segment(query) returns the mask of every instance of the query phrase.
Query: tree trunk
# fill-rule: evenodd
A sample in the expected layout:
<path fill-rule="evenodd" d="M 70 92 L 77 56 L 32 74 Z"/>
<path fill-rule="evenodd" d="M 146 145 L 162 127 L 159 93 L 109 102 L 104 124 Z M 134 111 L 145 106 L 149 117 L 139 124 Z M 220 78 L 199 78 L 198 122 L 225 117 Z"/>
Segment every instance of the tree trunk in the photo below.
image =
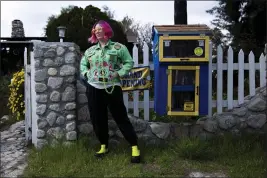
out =
<path fill-rule="evenodd" d="M 187 1 L 185 0 L 174 0 L 174 23 L 175 25 L 180 24 L 187 24 Z"/>

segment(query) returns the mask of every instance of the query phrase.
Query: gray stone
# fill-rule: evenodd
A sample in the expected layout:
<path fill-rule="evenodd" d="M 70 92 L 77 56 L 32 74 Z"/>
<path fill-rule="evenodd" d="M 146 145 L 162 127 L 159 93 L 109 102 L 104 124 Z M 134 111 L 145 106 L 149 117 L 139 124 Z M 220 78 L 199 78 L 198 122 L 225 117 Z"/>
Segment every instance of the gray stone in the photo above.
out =
<path fill-rule="evenodd" d="M 45 80 L 47 76 L 47 70 L 46 69 L 42 69 L 40 70 L 36 70 L 35 73 L 35 82 L 40 82 Z"/>
<path fill-rule="evenodd" d="M 221 115 L 217 117 L 219 118 L 218 119 L 219 127 L 226 130 L 230 129 L 236 125 L 237 123 L 237 121 L 233 116 L 229 115 Z"/>
<path fill-rule="evenodd" d="M 62 56 L 64 54 L 65 50 L 64 48 L 60 46 L 61 47 L 58 47 L 56 51 L 58 56 Z"/>
<path fill-rule="evenodd" d="M 38 119 L 37 121 L 37 125 L 38 129 L 44 129 L 47 125 L 48 124 L 46 120 L 44 119 Z"/>
<path fill-rule="evenodd" d="M 50 143 L 53 148 L 54 146 L 54 148 L 59 145 L 59 142 L 55 139 L 51 139 L 51 143 Z"/>
<path fill-rule="evenodd" d="M 41 83 L 36 83 L 35 86 L 35 90 L 38 94 L 39 93 L 43 92 L 47 90 L 47 86 L 45 84 Z"/>
<path fill-rule="evenodd" d="M 256 97 L 254 98 L 250 101 L 248 105 L 248 109 L 255 112 L 258 112 L 266 110 L 266 103 L 263 99 L 259 97 Z"/>
<path fill-rule="evenodd" d="M 65 82 L 68 83 L 73 83 L 77 80 L 76 79 L 74 76 L 70 76 L 70 77 L 65 78 Z"/>
<path fill-rule="evenodd" d="M 70 64 L 71 64 L 75 63 L 76 59 L 76 57 L 75 53 L 71 52 L 69 52 L 65 54 L 65 63 Z"/>
<path fill-rule="evenodd" d="M 56 113 L 52 111 L 53 112 L 51 112 L 48 114 L 46 119 L 50 126 L 53 126 L 56 120 L 57 114 Z"/>
<path fill-rule="evenodd" d="M 45 58 L 42 65 L 46 67 L 50 67 L 54 66 L 54 64 L 53 60 L 52 60 L 49 58 L 46 59 Z"/>
<path fill-rule="evenodd" d="M 247 122 L 248 126 L 253 127 L 251 128 L 258 129 L 263 127 L 263 126 L 266 122 L 266 115 L 264 114 L 259 114 L 257 115 L 253 115 L 248 118 Z"/>
<path fill-rule="evenodd" d="M 69 50 L 73 52 L 74 50 L 75 52 L 75 48 L 73 47 L 69 47 Z"/>
<path fill-rule="evenodd" d="M 171 125 L 173 126 L 174 132 L 174 137 L 177 138 L 184 138 L 189 137 L 189 127 L 187 126 L 176 124 Z"/>
<path fill-rule="evenodd" d="M 189 133 L 189 137 L 191 138 L 195 138 L 199 136 L 203 131 L 203 126 L 201 125 L 195 125 L 188 127 L 190 128 Z"/>
<path fill-rule="evenodd" d="M 36 98 L 36 102 L 42 103 L 46 103 L 47 101 L 47 95 L 43 94 L 41 95 L 37 95 Z"/>
<path fill-rule="evenodd" d="M 35 58 L 39 58 L 43 57 L 44 54 L 43 51 L 44 50 L 36 49 L 34 51 L 34 58 L 37 59 Z"/>
<path fill-rule="evenodd" d="M 56 128 L 50 128 L 47 132 L 47 134 L 56 138 L 57 139 L 62 139 L 64 136 L 64 130 L 63 129 L 59 127 L 54 127 Z"/>
<path fill-rule="evenodd" d="M 73 103 L 67 103 L 65 106 L 66 111 L 67 110 L 71 110 L 76 109 L 76 103 L 72 102 Z"/>
<path fill-rule="evenodd" d="M 241 117 L 246 115 L 247 111 L 248 110 L 244 107 L 242 107 L 240 108 L 234 109 L 233 114 L 234 115 Z"/>
<path fill-rule="evenodd" d="M 85 124 L 80 124 L 78 127 L 79 132 L 85 134 L 89 134 L 93 132 L 93 126 L 92 125 L 88 123 L 83 123 Z"/>
<path fill-rule="evenodd" d="M 74 101 L 76 98 L 76 92 L 74 88 L 72 87 L 66 87 L 63 93 L 62 94 L 62 101 Z"/>
<path fill-rule="evenodd" d="M 137 132 L 141 132 L 145 130 L 148 126 L 148 122 L 147 122 L 142 119 L 137 118 L 128 114 L 128 116 L 133 126 L 135 131 Z"/>
<path fill-rule="evenodd" d="M 48 82 L 48 86 L 52 88 L 53 89 L 57 89 L 61 87 L 63 83 L 63 78 L 59 77 L 49 77 Z"/>
<path fill-rule="evenodd" d="M 70 65 L 63 65 L 60 69 L 60 75 L 62 76 L 66 76 L 75 75 L 76 71 L 76 68 Z"/>
<path fill-rule="evenodd" d="M 87 96 L 84 94 L 79 94 L 78 97 L 78 103 L 83 104 L 87 103 L 88 101 Z"/>
<path fill-rule="evenodd" d="M 151 122 L 150 127 L 152 131 L 152 133 L 154 133 L 158 138 L 165 139 L 169 136 L 170 132 L 170 125 L 167 123 L 152 123 Z"/>
<path fill-rule="evenodd" d="M 50 100 L 54 102 L 56 102 L 60 101 L 60 93 L 57 91 L 53 91 L 50 95 Z"/>
<path fill-rule="evenodd" d="M 86 92 L 86 88 L 78 79 L 77 84 L 77 92 L 80 93 L 85 93 Z"/>
<path fill-rule="evenodd" d="M 78 110 L 78 120 L 80 120 L 85 121 L 90 120 L 89 110 L 87 105 L 84 106 Z"/>
<path fill-rule="evenodd" d="M 218 125 L 216 121 L 209 119 L 207 119 L 204 123 L 203 127 L 204 129 L 205 130 L 209 132 L 212 132 L 213 133 L 217 131 L 218 129 Z"/>
<path fill-rule="evenodd" d="M 37 132 L 37 138 L 44 138 L 45 136 L 45 131 L 38 129 Z"/>
<path fill-rule="evenodd" d="M 125 138 L 124 137 L 121 131 L 119 130 L 117 130 L 115 134 L 119 137 L 121 138 Z"/>
<path fill-rule="evenodd" d="M 43 115 L 45 113 L 47 106 L 44 104 L 40 104 L 42 105 L 37 105 L 36 112 L 37 115 Z"/>
<path fill-rule="evenodd" d="M 65 123 L 65 118 L 63 116 L 59 116 L 56 121 L 56 124 L 59 125 L 64 125 Z"/>
<path fill-rule="evenodd" d="M 70 121 L 75 119 L 76 117 L 76 116 L 72 114 L 68 114 L 66 117 L 67 121 Z"/>
<path fill-rule="evenodd" d="M 49 107 L 50 110 L 59 112 L 60 111 L 61 111 L 60 105 L 58 104 L 51 104 Z"/>
<path fill-rule="evenodd" d="M 117 125 L 114 120 L 108 120 L 108 125 L 109 129 L 114 130 L 112 131 L 116 131 L 118 129 Z"/>
<path fill-rule="evenodd" d="M 35 60 L 34 67 L 35 65 L 35 69 L 36 68 L 40 67 L 40 60 Z"/>
<path fill-rule="evenodd" d="M 44 139 L 37 139 L 36 149 L 37 147 L 37 149 L 41 149 L 45 146 L 48 145 L 48 141 Z"/>
<path fill-rule="evenodd" d="M 53 76 L 57 75 L 57 69 L 55 68 L 49 68 L 48 71 L 48 75 Z"/>
<path fill-rule="evenodd" d="M 64 59 L 61 57 L 56 57 L 54 63 L 55 66 L 60 66 L 64 63 Z"/>
<path fill-rule="evenodd" d="M 238 129 L 242 130 L 247 128 L 247 123 L 243 121 L 239 123 Z"/>
<path fill-rule="evenodd" d="M 77 139 L 77 135 L 76 131 L 70 131 L 72 132 L 68 132 L 66 135 L 66 139 L 69 141 L 73 141 Z"/>
<path fill-rule="evenodd" d="M 54 49 L 49 49 L 48 51 L 44 53 L 44 57 L 47 58 L 52 58 L 56 56 L 56 53 Z"/>
<path fill-rule="evenodd" d="M 66 125 L 66 130 L 67 132 L 74 131 L 76 128 L 76 123 L 75 122 L 71 122 L 67 124 Z"/>

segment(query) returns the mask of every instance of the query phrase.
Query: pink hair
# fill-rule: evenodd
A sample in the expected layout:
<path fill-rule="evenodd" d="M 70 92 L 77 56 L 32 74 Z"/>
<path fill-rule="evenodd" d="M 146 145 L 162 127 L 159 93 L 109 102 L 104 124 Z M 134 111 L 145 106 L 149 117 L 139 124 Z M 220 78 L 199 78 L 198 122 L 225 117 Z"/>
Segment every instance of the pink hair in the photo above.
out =
<path fill-rule="evenodd" d="M 111 27 L 106 21 L 100 20 L 99 22 L 95 23 L 91 31 L 91 37 L 87 40 L 91 43 L 97 43 L 98 41 L 94 32 L 94 29 L 96 25 L 100 25 L 103 29 L 103 30 L 105 33 L 104 38 L 107 40 L 111 38 L 112 36 L 113 38 L 113 31 Z"/>

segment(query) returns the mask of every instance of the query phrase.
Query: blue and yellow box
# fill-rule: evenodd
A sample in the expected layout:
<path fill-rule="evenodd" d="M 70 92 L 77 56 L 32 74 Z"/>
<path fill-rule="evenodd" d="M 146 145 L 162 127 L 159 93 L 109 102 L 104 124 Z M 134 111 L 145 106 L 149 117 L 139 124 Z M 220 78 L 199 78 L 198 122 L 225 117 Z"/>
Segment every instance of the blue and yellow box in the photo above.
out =
<path fill-rule="evenodd" d="M 154 74 L 154 109 L 157 114 L 161 116 L 163 115 L 186 116 L 198 116 L 207 115 L 208 111 L 209 67 L 210 54 L 209 43 L 211 32 L 210 28 L 206 25 L 163 25 L 161 26 L 153 26 L 152 32 L 153 50 Z"/>

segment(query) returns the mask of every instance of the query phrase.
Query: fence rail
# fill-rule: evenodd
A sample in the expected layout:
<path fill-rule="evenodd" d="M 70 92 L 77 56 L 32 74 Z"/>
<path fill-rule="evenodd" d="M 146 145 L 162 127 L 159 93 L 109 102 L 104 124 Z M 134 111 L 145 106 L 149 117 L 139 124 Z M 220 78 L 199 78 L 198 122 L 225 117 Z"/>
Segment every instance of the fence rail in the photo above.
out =
<path fill-rule="evenodd" d="M 237 63 L 234 63 L 234 56 L 233 49 L 229 47 L 226 55 L 227 63 L 223 63 L 224 56 L 221 44 L 217 48 L 217 62 L 213 64 L 211 59 L 209 62 L 210 69 L 209 76 L 209 88 L 210 92 L 209 97 L 209 116 L 213 115 L 212 114 L 212 108 L 216 108 L 216 113 L 222 113 L 224 108 L 232 109 L 247 101 L 248 100 L 244 100 L 244 71 L 249 70 L 249 96 L 255 96 L 256 82 L 255 77 L 256 71 L 259 71 L 260 79 L 260 87 L 266 86 L 266 57 L 262 53 L 257 64 L 255 61 L 255 57 L 253 52 L 251 51 L 248 56 L 248 63 L 244 63 L 245 56 L 242 49 L 239 51 Z M 154 107 L 154 101 L 150 101 L 149 96 L 149 90 L 144 90 L 144 96 L 143 102 L 139 100 L 140 91 L 133 91 L 133 101 L 129 101 L 129 92 L 124 92 L 124 102 L 127 110 L 133 109 L 133 114 L 138 117 L 139 115 L 139 110 L 143 108 L 144 114 L 144 119 L 149 120 L 150 109 Z M 145 44 L 142 50 L 143 54 L 143 63 L 141 64 L 138 63 L 138 49 L 135 44 L 133 48 L 133 59 L 135 63 L 134 67 L 141 66 L 150 66 L 150 70 L 153 71 L 154 70 L 154 66 L 152 62 L 149 62 L 149 57 L 150 51 L 147 44 Z M 238 99 L 236 100 L 233 99 L 234 88 L 233 81 L 233 72 L 238 70 Z M 212 75 L 213 71 L 217 71 L 216 80 L 217 78 L 216 100 L 212 100 Z M 227 100 L 223 100 L 223 71 L 227 71 Z M 210 42 L 210 59 L 212 58 L 212 45 Z"/>

